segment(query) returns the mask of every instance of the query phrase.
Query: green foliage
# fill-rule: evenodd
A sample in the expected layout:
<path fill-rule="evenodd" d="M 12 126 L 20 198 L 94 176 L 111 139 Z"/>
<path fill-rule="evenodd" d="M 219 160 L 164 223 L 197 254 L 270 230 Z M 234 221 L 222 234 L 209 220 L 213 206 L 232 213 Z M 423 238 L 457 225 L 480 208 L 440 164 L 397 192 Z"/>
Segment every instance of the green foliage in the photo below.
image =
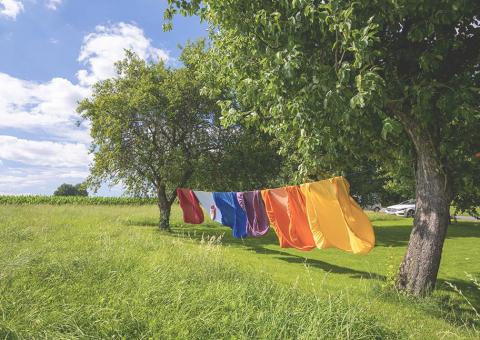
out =
<path fill-rule="evenodd" d="M 402 0 L 356 1 L 338 0 L 322 2 L 312 0 L 300 1 L 183 1 L 169 0 L 171 7 L 164 13 L 168 23 L 178 10 L 184 15 L 198 14 L 210 23 L 212 44 L 209 61 L 204 67 L 204 72 L 217 77 L 207 84 L 206 92 L 216 96 L 219 92 L 232 94 L 221 102 L 224 123 L 250 122 L 276 138 L 283 154 L 298 165 L 298 180 L 313 179 L 348 172 L 352 164 L 363 163 L 366 157 L 378 170 L 378 174 L 395 180 L 384 183 L 388 190 L 400 195 L 413 194 L 415 159 L 420 155 L 434 159 L 437 170 L 447 178 L 447 196 L 464 209 L 480 204 L 480 160 L 472 155 L 479 150 L 480 130 L 480 24 L 478 17 L 480 2 L 473 0 L 422 1 Z"/>
<path fill-rule="evenodd" d="M 222 148 L 221 152 L 208 154 L 201 158 L 202 162 L 198 167 L 192 179 L 191 184 L 192 188 L 202 188 L 203 190 L 220 191 L 239 191 L 252 190 L 270 187 L 274 187 L 279 184 L 278 175 L 281 170 L 284 158 L 277 154 L 277 149 L 270 136 L 251 128 L 247 128 L 236 126 L 234 131 L 229 135 L 222 138 Z"/>
<path fill-rule="evenodd" d="M 381 287 L 384 290 L 392 290 L 396 291 L 396 287 L 395 286 L 397 278 L 398 260 L 394 255 L 394 253 L 392 249 L 391 248 L 387 257 L 388 260 L 386 269 L 386 273 L 384 282 L 382 282 Z"/>
<path fill-rule="evenodd" d="M 407 176 L 402 176 L 398 168 L 394 173 L 384 170 L 366 157 L 362 159 L 358 158 L 358 161 L 346 167 L 343 174 L 350 183 L 351 193 L 362 206 L 380 203 L 382 206 L 386 206 L 400 202 L 400 201 L 414 197 L 414 186 L 411 179 L 411 173 L 407 171 Z"/>
<path fill-rule="evenodd" d="M 180 58 L 184 67 L 174 69 L 166 68 L 162 63 L 150 64 L 138 58 L 135 54 L 128 52 L 126 59 L 117 64 L 117 77 L 100 82 L 94 86 L 92 98 L 88 98 L 79 103 L 78 112 L 91 123 L 92 149 L 94 160 L 87 183 L 95 189 L 105 181 L 124 185 L 129 193 L 138 196 L 156 196 L 165 219 L 160 221 L 162 226 L 168 228 L 168 211 L 176 196 L 176 188 L 188 186 L 202 189 L 227 190 L 263 187 L 278 172 L 281 160 L 271 142 L 271 137 L 238 124 L 227 128 L 221 125 L 217 98 L 207 96 L 202 90 L 210 76 L 199 71 L 206 59 L 205 42 L 185 45 Z"/>
<path fill-rule="evenodd" d="M 95 189 L 104 181 L 116 184 L 122 183 L 128 192 L 137 196 L 145 196 L 156 195 L 160 208 L 164 211 L 165 219 L 161 221 L 162 227 L 168 228 L 168 212 L 176 196 L 176 188 L 185 186 L 195 170 L 201 156 L 217 148 L 215 117 L 216 103 L 199 93 L 201 85 L 194 72 L 194 65 L 186 64 L 184 68 L 174 69 L 166 68 L 163 63 L 153 64 L 148 63 L 129 51 L 126 59 L 117 63 L 117 77 L 94 84 L 92 97 L 85 99 L 79 104 L 78 112 L 91 123 L 91 135 L 93 140 L 91 149 L 94 154 L 94 160 L 87 183 Z M 181 58 L 189 53 L 188 47 Z"/>
<path fill-rule="evenodd" d="M 71 184 L 64 183 L 57 188 L 53 194 L 55 196 L 88 196 L 88 191 L 84 188 L 83 188 L 82 184 L 71 185 Z"/>
<path fill-rule="evenodd" d="M 20 195 L 16 196 L 0 195 L 0 205 L 35 205 L 39 204 L 58 205 L 72 204 L 79 205 L 144 205 L 155 204 L 156 200 L 152 198 L 119 197 L 97 197 L 75 196 L 54 196 L 32 195 Z"/>
<path fill-rule="evenodd" d="M 242 120 L 228 127 L 222 126 L 222 118 L 219 109 L 213 117 L 216 130 L 212 140 L 216 142 L 216 148 L 211 149 L 200 157 L 198 164 L 189 183 L 191 187 L 214 191 L 241 191 L 276 186 L 279 182 L 279 173 L 284 165 L 285 158 L 277 154 L 278 146 L 273 137 L 263 132 L 256 126 L 251 126 L 247 120 Z M 211 99 L 218 103 L 233 97 L 227 87 L 223 88 L 218 82 L 218 78 L 210 72 L 205 72 L 204 66 L 211 61 L 209 52 L 205 48 L 205 42 L 201 40 L 195 43 L 188 43 L 183 50 L 182 59 L 183 63 L 192 70 L 202 85 L 200 92 L 204 95 L 209 94 Z M 218 89 L 214 93 L 208 90 L 212 88 Z"/>

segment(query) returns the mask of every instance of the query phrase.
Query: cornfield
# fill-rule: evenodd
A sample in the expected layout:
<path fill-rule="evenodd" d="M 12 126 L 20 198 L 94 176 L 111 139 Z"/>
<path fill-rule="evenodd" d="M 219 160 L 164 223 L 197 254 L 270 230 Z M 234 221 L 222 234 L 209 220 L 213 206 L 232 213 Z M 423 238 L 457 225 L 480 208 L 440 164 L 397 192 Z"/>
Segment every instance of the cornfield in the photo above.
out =
<path fill-rule="evenodd" d="M 38 204 L 61 205 L 69 204 L 86 205 L 142 205 L 155 204 L 156 200 L 152 198 L 117 197 L 92 197 L 70 196 L 56 196 L 34 195 L 0 195 L 0 205 L 12 204 L 17 205 L 33 205 Z"/>

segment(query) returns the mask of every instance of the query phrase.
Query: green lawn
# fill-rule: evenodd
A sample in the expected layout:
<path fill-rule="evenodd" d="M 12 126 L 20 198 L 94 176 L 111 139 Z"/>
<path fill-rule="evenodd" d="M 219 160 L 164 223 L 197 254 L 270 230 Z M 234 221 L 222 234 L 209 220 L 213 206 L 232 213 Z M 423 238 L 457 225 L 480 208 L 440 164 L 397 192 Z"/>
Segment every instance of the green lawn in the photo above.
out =
<path fill-rule="evenodd" d="M 237 240 L 230 236 L 229 229 L 212 223 L 196 226 L 182 224 L 178 207 L 173 210 L 173 234 L 162 233 L 156 227 L 158 210 L 153 206 L 59 206 L 37 205 L 26 206 L 0 205 L 0 338 L 200 338 L 372 338 L 480 338 L 480 321 L 462 297 L 447 286 L 446 281 L 455 284 L 476 308 L 480 311 L 480 291 L 467 279 L 465 272 L 480 278 L 480 223 L 463 222 L 450 226 L 444 249 L 437 291 L 430 298 L 418 300 L 402 296 L 387 287 L 403 256 L 413 220 L 380 215 L 371 215 L 377 238 L 377 246 L 368 256 L 353 255 L 332 249 L 303 252 L 279 248 L 275 234 L 271 231 L 265 238 Z"/>

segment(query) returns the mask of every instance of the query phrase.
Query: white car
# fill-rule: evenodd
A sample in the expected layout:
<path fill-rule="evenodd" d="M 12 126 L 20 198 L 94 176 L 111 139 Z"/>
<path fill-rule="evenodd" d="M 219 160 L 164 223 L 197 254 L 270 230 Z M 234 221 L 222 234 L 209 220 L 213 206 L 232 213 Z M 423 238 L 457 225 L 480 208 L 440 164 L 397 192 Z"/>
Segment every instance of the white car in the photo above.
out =
<path fill-rule="evenodd" d="M 399 203 L 400 204 L 390 206 L 385 209 L 385 213 L 393 215 L 408 217 L 413 217 L 415 213 L 415 201 L 416 200 L 413 199 L 406 201 Z"/>

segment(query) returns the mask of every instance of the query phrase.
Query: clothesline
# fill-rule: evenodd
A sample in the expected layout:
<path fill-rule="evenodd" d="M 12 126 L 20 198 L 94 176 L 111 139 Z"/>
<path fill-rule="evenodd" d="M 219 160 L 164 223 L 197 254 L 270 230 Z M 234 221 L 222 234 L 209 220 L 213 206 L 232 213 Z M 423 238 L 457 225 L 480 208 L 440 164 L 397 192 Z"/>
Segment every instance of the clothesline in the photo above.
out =
<path fill-rule="evenodd" d="M 184 223 L 201 224 L 204 220 L 204 214 L 201 207 L 209 214 L 212 220 L 230 227 L 234 237 L 239 238 L 264 236 L 268 232 L 270 223 L 277 235 L 282 248 L 294 248 L 305 251 L 315 249 L 337 248 L 352 253 L 367 253 L 374 247 L 375 239 L 373 228 L 368 218 L 361 208 L 349 194 L 349 185 L 345 177 L 335 177 L 330 179 L 293 186 L 287 186 L 278 188 L 240 192 L 212 192 L 198 191 L 185 188 L 177 188 L 177 193 L 183 213 Z"/>

